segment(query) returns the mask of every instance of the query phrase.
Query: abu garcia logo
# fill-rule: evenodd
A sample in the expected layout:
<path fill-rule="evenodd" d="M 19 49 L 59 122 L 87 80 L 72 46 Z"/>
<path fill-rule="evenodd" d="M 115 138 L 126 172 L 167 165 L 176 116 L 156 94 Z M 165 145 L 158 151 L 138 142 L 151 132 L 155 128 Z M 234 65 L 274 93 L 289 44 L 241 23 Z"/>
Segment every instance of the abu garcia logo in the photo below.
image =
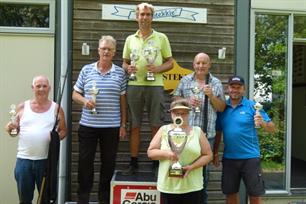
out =
<path fill-rule="evenodd" d="M 127 192 L 124 197 L 122 204 L 156 204 L 156 194 L 148 194 L 144 192 Z"/>

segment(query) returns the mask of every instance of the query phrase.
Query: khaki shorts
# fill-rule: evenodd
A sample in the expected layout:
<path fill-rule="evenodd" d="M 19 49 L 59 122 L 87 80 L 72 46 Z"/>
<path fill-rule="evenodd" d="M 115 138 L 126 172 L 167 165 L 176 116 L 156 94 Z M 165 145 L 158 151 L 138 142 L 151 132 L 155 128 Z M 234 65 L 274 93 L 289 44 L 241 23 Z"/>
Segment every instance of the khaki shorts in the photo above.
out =
<path fill-rule="evenodd" d="M 149 122 L 151 127 L 160 127 L 163 123 L 165 111 L 164 98 L 164 90 L 162 86 L 127 86 L 127 100 L 129 112 L 129 120 L 131 123 L 131 127 L 140 127 L 144 110 L 144 106 L 146 108 L 148 115 Z"/>

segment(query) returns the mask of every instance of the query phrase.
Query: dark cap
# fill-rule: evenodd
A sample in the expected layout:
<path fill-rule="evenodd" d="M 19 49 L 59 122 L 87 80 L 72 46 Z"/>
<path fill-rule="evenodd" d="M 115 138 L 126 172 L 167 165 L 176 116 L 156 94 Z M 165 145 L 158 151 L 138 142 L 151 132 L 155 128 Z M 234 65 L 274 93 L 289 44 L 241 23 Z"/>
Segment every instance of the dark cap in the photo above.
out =
<path fill-rule="evenodd" d="M 229 78 L 228 84 L 230 85 L 235 84 L 244 85 L 245 83 L 243 78 L 239 76 L 233 76 Z"/>

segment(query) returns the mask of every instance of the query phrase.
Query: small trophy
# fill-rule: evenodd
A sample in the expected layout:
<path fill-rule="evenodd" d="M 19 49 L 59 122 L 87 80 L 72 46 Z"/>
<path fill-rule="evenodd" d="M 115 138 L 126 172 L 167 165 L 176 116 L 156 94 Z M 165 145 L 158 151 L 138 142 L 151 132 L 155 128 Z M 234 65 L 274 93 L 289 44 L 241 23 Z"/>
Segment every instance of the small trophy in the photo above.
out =
<path fill-rule="evenodd" d="M 10 113 L 9 111 L 10 117 L 10 122 L 14 124 L 16 124 L 17 114 L 16 110 L 16 106 L 15 104 L 11 104 L 10 109 Z M 18 130 L 15 128 L 11 130 L 10 133 L 11 136 L 14 137 L 18 135 Z"/>
<path fill-rule="evenodd" d="M 136 66 L 136 61 L 137 61 L 139 57 L 137 53 L 137 50 L 135 49 L 134 48 L 130 54 L 131 65 L 134 66 Z M 137 81 L 137 77 L 136 77 L 135 73 L 131 73 L 129 77 L 129 80 L 132 81 Z"/>
<path fill-rule="evenodd" d="M 176 127 L 168 132 L 168 140 L 171 150 L 179 156 L 180 154 L 183 150 L 187 141 L 187 133 L 182 130 L 181 125 L 183 124 L 183 120 L 182 117 L 177 117 L 175 118 L 174 119 L 174 124 Z M 184 172 L 181 164 L 177 161 L 170 166 L 169 173 L 169 177 L 182 177 L 184 174 Z"/>
<path fill-rule="evenodd" d="M 149 43 L 149 46 L 144 48 L 143 51 L 143 55 L 149 65 L 155 64 L 154 63 L 158 54 L 158 50 L 154 47 L 151 44 L 153 43 Z M 154 73 L 151 72 L 147 72 L 146 79 L 148 81 L 155 81 Z"/>
<path fill-rule="evenodd" d="M 260 110 L 263 108 L 262 104 L 261 104 L 258 102 L 256 102 L 254 106 L 254 107 L 256 111 L 256 115 L 259 114 L 260 114 Z M 255 128 L 260 128 L 260 125 L 255 122 Z"/>
<path fill-rule="evenodd" d="M 100 91 L 96 86 L 96 81 L 93 81 L 93 85 L 91 90 L 90 88 L 89 94 L 91 95 L 93 101 L 96 102 L 96 97 L 99 93 Z M 96 108 L 94 108 L 90 110 L 91 114 L 97 114 Z"/>
<path fill-rule="evenodd" d="M 195 99 L 198 101 L 200 98 L 201 89 L 196 85 L 192 88 L 192 91 L 194 94 Z M 199 106 L 196 106 L 195 108 L 195 112 L 198 113 L 202 112 L 201 111 Z"/>

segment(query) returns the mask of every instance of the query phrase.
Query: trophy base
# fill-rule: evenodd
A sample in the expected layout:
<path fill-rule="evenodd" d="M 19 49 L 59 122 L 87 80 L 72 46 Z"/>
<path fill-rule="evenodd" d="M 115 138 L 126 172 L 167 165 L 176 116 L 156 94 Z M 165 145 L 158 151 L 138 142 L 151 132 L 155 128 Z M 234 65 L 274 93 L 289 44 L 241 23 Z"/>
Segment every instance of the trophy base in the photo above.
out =
<path fill-rule="evenodd" d="M 132 74 L 129 76 L 129 80 L 132 81 L 137 81 L 137 79 L 136 75 Z"/>
<path fill-rule="evenodd" d="M 200 113 L 201 111 L 199 107 L 196 107 L 194 112 L 196 113 Z"/>
<path fill-rule="evenodd" d="M 168 177 L 183 177 L 184 176 L 184 172 L 182 168 L 178 169 L 176 169 L 170 168 L 169 171 L 168 175 L 170 176 Z"/>
<path fill-rule="evenodd" d="M 93 115 L 95 115 L 99 112 L 97 112 L 96 109 L 93 109 L 89 112 Z"/>
<path fill-rule="evenodd" d="M 147 76 L 146 81 L 155 81 L 155 78 L 153 77 L 148 77 Z"/>
<path fill-rule="evenodd" d="M 148 72 L 146 78 L 147 81 L 155 81 L 155 78 L 153 73 Z"/>
<path fill-rule="evenodd" d="M 10 135 L 12 137 L 16 137 L 18 135 L 18 131 L 16 129 L 12 129 L 14 130 L 11 130 Z"/>

